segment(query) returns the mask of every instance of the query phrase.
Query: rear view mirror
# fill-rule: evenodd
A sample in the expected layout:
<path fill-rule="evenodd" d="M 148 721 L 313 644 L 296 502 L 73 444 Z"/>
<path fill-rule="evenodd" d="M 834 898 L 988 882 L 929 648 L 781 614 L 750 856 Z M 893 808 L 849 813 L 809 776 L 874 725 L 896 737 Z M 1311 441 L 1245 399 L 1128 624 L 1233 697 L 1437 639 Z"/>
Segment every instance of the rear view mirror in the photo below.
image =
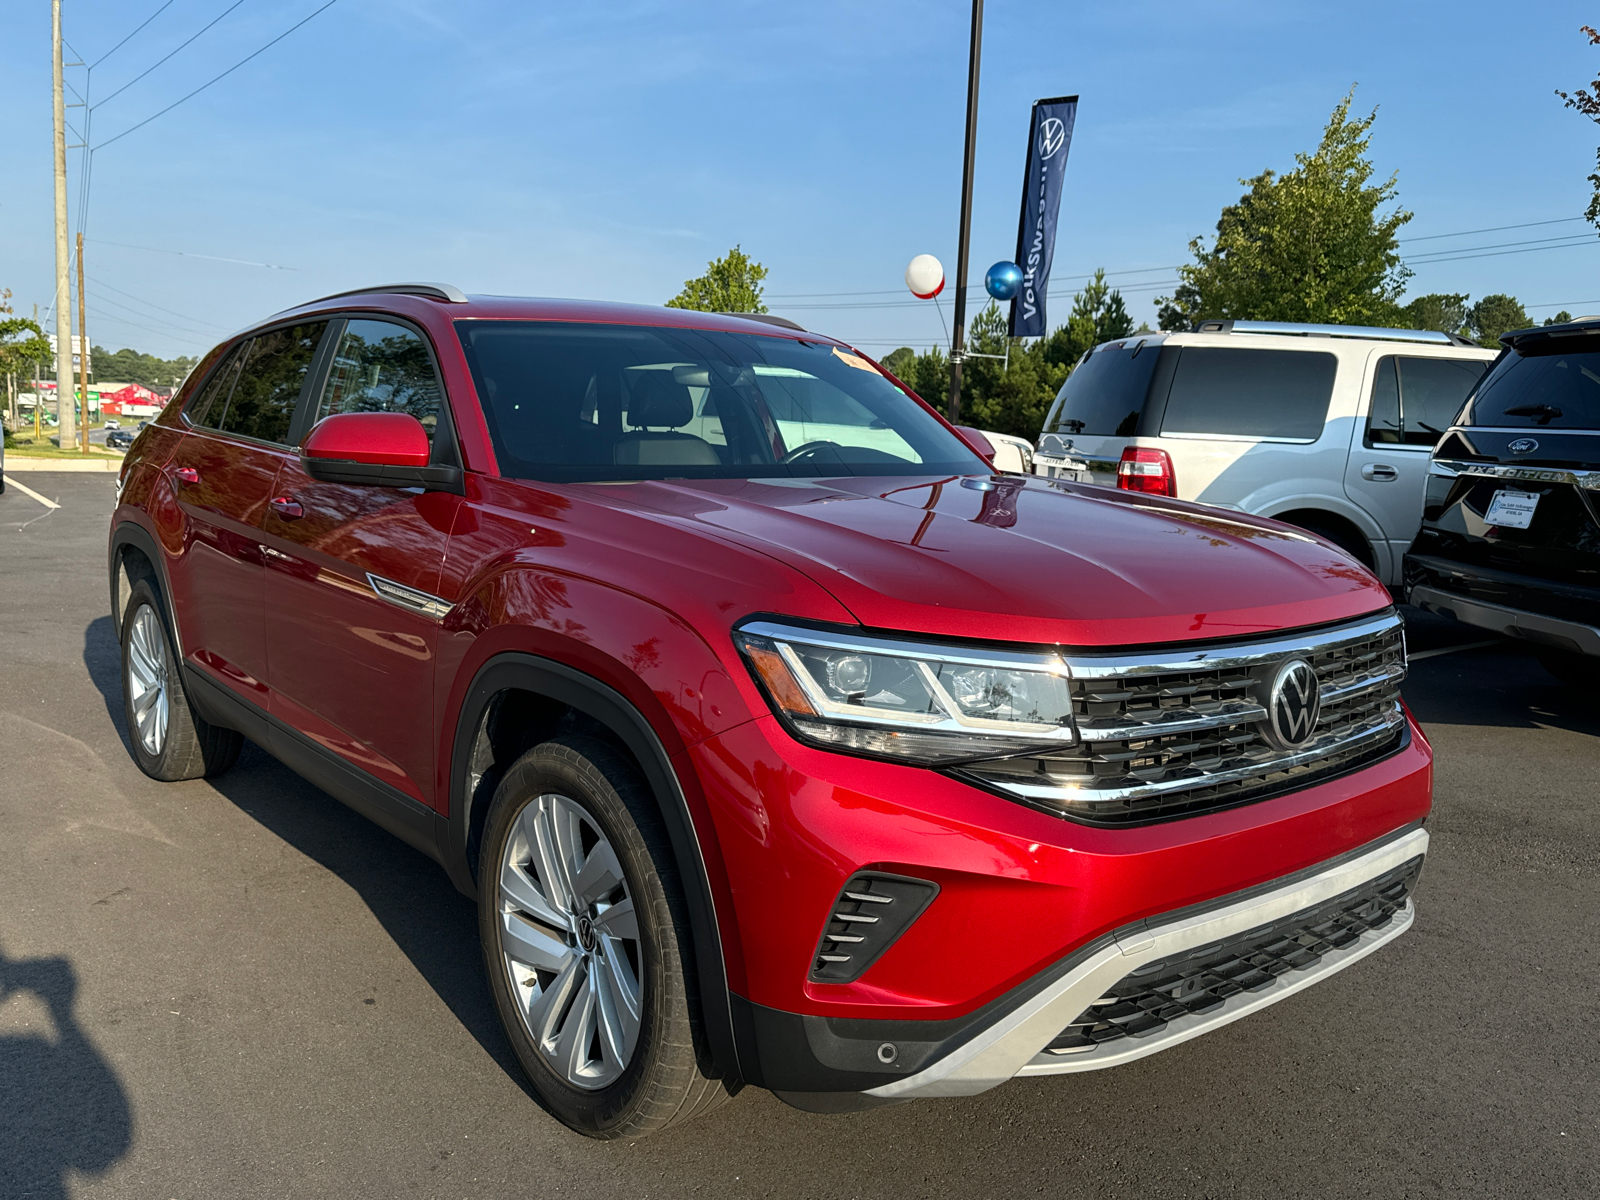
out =
<path fill-rule="evenodd" d="M 407 413 L 340 413 L 325 418 L 315 426 L 302 444 L 302 465 L 309 476 L 326 482 L 385 487 L 421 487 L 429 490 L 462 493 L 462 471 L 456 466 L 430 465 L 431 445 L 422 423 Z"/>

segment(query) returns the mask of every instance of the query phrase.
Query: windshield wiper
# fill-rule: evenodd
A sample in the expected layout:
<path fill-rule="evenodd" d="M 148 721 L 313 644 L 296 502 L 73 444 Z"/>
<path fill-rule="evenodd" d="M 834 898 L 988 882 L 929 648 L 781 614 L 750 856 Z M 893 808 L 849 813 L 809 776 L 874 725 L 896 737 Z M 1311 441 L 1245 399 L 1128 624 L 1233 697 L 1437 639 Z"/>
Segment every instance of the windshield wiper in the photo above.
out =
<path fill-rule="evenodd" d="M 1546 425 L 1553 419 L 1559 418 L 1564 414 L 1562 409 L 1541 402 L 1540 404 L 1511 407 L 1503 410 L 1506 416 L 1528 416 L 1538 418 L 1539 425 Z"/>

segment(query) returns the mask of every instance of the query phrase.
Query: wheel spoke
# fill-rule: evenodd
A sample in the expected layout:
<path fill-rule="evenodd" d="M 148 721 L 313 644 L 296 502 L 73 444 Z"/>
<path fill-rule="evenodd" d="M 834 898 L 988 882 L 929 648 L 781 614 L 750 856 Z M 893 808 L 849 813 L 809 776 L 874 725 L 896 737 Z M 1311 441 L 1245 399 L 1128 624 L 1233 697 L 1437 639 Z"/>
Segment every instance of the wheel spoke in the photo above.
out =
<path fill-rule="evenodd" d="M 623 881 L 622 871 L 613 849 L 608 841 L 601 840 L 594 847 L 573 881 L 575 894 L 581 903 L 596 904 L 609 897 Z"/>
<path fill-rule="evenodd" d="M 530 968 L 558 972 L 565 970 L 575 957 L 575 951 L 565 942 L 513 913 L 503 913 L 501 917 L 502 937 L 502 950 L 508 958 Z"/>
<path fill-rule="evenodd" d="M 588 1047 L 593 1038 L 596 1018 L 595 999 L 590 979 L 590 972 L 585 971 L 578 986 L 578 990 L 556 1037 L 552 1056 L 569 1080 L 578 1081 L 588 1074 L 585 1070 Z"/>
<path fill-rule="evenodd" d="M 595 928 L 612 939 L 639 939 L 637 916 L 631 896 L 600 911 L 594 918 Z"/>
<path fill-rule="evenodd" d="M 562 818 L 553 810 L 557 797 L 541 797 L 528 806 L 531 816 L 531 842 L 537 853 L 538 876 L 545 885 L 547 898 L 553 906 L 568 912 L 574 911 L 576 907 L 572 886 L 570 865 L 564 859 L 557 830 Z"/>
<path fill-rule="evenodd" d="M 556 1046 L 563 1014 L 571 1021 L 572 1013 L 567 1010 L 575 989 L 585 984 L 585 968 L 581 959 L 574 953 L 547 987 L 540 988 L 526 1007 L 529 1030 L 534 1039 L 546 1054 L 552 1054 Z M 570 1007 L 576 1008 L 575 1001 Z"/>
<path fill-rule="evenodd" d="M 540 890 L 538 884 L 517 861 L 513 860 L 506 863 L 502 870 L 500 880 L 500 895 L 503 903 L 518 910 L 539 921 L 558 929 L 570 931 L 571 925 L 570 915 L 552 905 Z"/>
<path fill-rule="evenodd" d="M 609 1049 L 618 1069 L 629 1061 L 637 1039 L 641 1021 L 641 995 L 620 945 L 608 939 L 605 945 L 605 952 L 595 960 L 591 960 L 601 1026 L 602 1044 Z"/>

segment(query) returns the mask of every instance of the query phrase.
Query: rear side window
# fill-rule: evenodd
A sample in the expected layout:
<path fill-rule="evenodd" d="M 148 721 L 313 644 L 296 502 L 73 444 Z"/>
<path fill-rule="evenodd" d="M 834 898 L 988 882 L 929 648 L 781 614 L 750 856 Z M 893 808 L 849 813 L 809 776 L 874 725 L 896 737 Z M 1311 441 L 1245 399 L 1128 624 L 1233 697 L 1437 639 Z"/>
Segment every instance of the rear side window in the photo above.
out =
<path fill-rule="evenodd" d="M 1044 431 L 1072 435 L 1133 437 L 1138 420 L 1144 407 L 1159 354 L 1158 348 L 1140 343 L 1112 344 L 1095 349 L 1073 370 L 1062 387 L 1050 418 L 1046 421 Z"/>
<path fill-rule="evenodd" d="M 443 394 L 426 344 L 414 331 L 392 322 L 364 319 L 348 321 L 342 333 L 315 419 L 341 413 L 402 412 L 414 416 L 423 425 L 430 439 L 434 436 Z"/>
<path fill-rule="evenodd" d="M 1566 348 L 1552 340 L 1541 340 L 1503 356 L 1480 385 L 1462 419 L 1462 423 L 1483 426 L 1584 429 L 1600 429 L 1600 338 L 1573 339 L 1586 349 Z"/>
<path fill-rule="evenodd" d="M 1337 369 L 1337 356 L 1325 352 L 1189 346 L 1181 350 L 1163 418 L 1162 432 L 1311 441 L 1321 437 Z"/>
<path fill-rule="evenodd" d="M 203 386 L 194 394 L 185 407 L 184 413 L 190 422 L 198 426 L 213 427 L 223 416 L 237 376 L 237 371 L 241 355 L 241 347 L 236 346 L 225 353 L 220 364 Z"/>
<path fill-rule="evenodd" d="M 1453 421 L 1474 385 L 1482 378 L 1488 364 L 1482 361 L 1396 356 L 1380 358 L 1373 386 L 1367 429 L 1366 445 L 1405 445 L 1433 447 Z"/>
<path fill-rule="evenodd" d="M 327 322 L 317 322 L 269 331 L 253 338 L 246 346 L 224 415 L 217 421 L 213 408 L 211 424 L 222 431 L 271 443 L 285 444 L 308 370 Z"/>

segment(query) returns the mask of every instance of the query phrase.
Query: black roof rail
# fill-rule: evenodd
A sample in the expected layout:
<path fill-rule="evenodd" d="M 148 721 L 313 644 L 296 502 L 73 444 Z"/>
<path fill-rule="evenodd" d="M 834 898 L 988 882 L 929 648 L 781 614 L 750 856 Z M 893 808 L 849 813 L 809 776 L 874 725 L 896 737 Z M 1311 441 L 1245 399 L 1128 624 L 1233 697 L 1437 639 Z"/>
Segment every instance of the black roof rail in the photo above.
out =
<path fill-rule="evenodd" d="M 717 315 L 747 319 L 802 332 L 808 332 L 804 327 L 789 319 L 779 316 L 763 313 L 739 312 L 724 312 Z"/>
<path fill-rule="evenodd" d="M 366 294 L 390 294 L 417 295 L 449 303 L 463 304 L 468 302 L 468 297 L 453 284 L 412 282 L 356 288 L 322 297 L 313 302 Z"/>

